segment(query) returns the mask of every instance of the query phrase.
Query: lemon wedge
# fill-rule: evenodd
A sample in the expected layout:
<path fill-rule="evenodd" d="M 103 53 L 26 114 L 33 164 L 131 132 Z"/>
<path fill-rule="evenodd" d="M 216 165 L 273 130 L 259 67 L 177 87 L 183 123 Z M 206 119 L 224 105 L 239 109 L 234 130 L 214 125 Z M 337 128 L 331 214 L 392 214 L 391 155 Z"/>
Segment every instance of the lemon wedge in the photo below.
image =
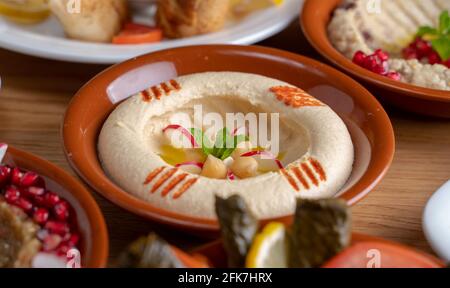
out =
<path fill-rule="evenodd" d="M 0 0 L 0 15 L 4 16 L 8 19 L 14 22 L 25 24 L 32 24 L 40 22 L 48 18 L 50 14 L 50 9 L 49 11 L 47 0 L 24 0 L 20 1 L 16 0 Z"/>
<path fill-rule="evenodd" d="M 273 6 L 277 6 L 283 4 L 284 0 L 232 0 L 231 3 L 232 10 L 235 16 L 237 17 L 241 17 L 249 14 L 255 11 L 256 11 L 268 8 Z"/>
<path fill-rule="evenodd" d="M 284 225 L 276 222 L 272 222 L 267 225 L 260 234 L 257 235 L 251 247 L 246 259 L 246 268 L 288 268 L 288 242 L 286 234 L 286 229 Z"/>

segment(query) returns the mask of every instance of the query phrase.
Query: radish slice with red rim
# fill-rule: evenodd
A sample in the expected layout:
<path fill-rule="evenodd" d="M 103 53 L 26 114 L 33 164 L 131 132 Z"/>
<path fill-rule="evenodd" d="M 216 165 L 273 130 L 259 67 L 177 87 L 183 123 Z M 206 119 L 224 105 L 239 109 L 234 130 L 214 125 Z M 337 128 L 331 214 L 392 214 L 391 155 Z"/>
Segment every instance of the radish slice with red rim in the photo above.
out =
<path fill-rule="evenodd" d="M 190 131 L 183 127 L 184 126 L 173 124 L 175 125 L 170 125 L 163 129 L 163 132 L 169 140 L 172 146 L 176 148 L 198 148 L 200 147 L 198 143 L 196 141 L 194 136 Z M 178 135 L 172 133 L 179 133 Z"/>
<path fill-rule="evenodd" d="M 234 181 L 232 180 L 236 180 L 236 177 L 232 171 L 228 171 L 227 176 L 228 179 Z"/>
<path fill-rule="evenodd" d="M 4 143 L 0 143 L 0 163 L 2 163 L 4 157 L 5 157 L 7 149 L 8 149 L 8 145 Z"/>
<path fill-rule="evenodd" d="M 193 174 L 200 174 L 203 168 L 204 164 L 199 162 L 186 162 L 178 164 L 175 167 L 179 168 L 184 171 Z"/>
<path fill-rule="evenodd" d="M 257 160 L 259 165 L 259 169 L 265 171 L 274 171 L 279 170 L 284 168 L 283 164 L 271 153 L 266 151 L 253 151 L 242 154 L 241 157 L 257 157 L 256 160 Z"/>

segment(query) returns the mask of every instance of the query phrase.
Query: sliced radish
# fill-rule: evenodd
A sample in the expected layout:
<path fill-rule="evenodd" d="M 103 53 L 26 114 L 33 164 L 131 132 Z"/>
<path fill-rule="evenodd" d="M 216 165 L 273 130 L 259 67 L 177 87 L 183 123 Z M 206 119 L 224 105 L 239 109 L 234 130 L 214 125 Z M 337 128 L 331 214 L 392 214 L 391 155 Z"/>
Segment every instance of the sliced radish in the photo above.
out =
<path fill-rule="evenodd" d="M 259 169 L 263 171 L 276 171 L 284 168 L 283 164 L 271 153 L 266 151 L 253 151 L 242 154 L 241 157 L 255 157 L 258 162 L 259 166 Z"/>
<path fill-rule="evenodd" d="M 66 268 L 66 263 L 65 259 L 54 254 L 46 253 L 39 253 L 33 258 L 32 263 L 32 267 L 35 268 Z"/>
<path fill-rule="evenodd" d="M 180 125 L 177 125 L 173 124 L 175 125 L 170 125 L 163 129 L 163 132 L 170 143 L 173 147 L 178 148 L 198 148 L 200 147 L 196 141 L 194 136 L 185 128 Z"/>
<path fill-rule="evenodd" d="M 236 177 L 232 171 L 228 171 L 227 176 L 228 179 L 234 181 L 232 180 L 236 180 Z"/>
<path fill-rule="evenodd" d="M 245 126 L 240 126 L 242 127 L 239 127 L 233 130 L 232 135 L 232 136 L 241 135 L 246 135 L 248 136 L 247 130 Z"/>
<path fill-rule="evenodd" d="M 176 167 L 181 169 L 186 172 L 193 174 L 199 175 L 202 171 L 204 165 L 203 163 L 195 162 L 184 162 L 186 163 L 181 163 L 176 165 Z"/>
<path fill-rule="evenodd" d="M 8 145 L 4 143 L 0 143 L 0 163 L 1 163 L 3 159 L 6 154 L 7 148 L 8 150 Z"/>

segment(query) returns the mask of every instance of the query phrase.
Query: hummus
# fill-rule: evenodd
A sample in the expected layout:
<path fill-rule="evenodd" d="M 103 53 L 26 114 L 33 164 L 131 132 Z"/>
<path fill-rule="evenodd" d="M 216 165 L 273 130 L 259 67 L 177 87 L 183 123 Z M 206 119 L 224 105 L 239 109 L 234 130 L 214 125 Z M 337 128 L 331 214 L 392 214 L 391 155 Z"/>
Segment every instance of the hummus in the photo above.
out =
<path fill-rule="evenodd" d="M 215 195 L 225 198 L 235 194 L 241 195 L 258 218 L 278 217 L 293 214 L 297 198 L 332 198 L 344 185 L 351 174 L 354 157 L 354 149 L 350 135 L 345 124 L 333 110 L 301 89 L 277 80 L 257 75 L 232 72 L 212 72 L 183 76 L 150 88 L 130 98 L 121 104 L 114 110 L 105 123 L 100 134 L 98 145 L 99 157 L 105 171 L 113 181 L 126 191 L 160 208 L 189 216 L 215 219 Z M 224 116 L 228 113 L 279 113 L 279 138 L 282 168 L 245 179 L 213 179 L 184 171 L 171 165 L 160 156 L 164 154 L 164 138 L 162 132 L 181 111 L 192 118 L 194 105 L 202 105 L 203 113 L 214 112 Z"/>
<path fill-rule="evenodd" d="M 446 10 L 450 10 L 450 1 L 446 0 L 382 0 L 378 1 L 364 0 L 344 0 L 341 6 L 335 10 L 331 21 L 328 27 L 329 38 L 334 47 L 351 60 L 357 51 L 361 51 L 367 54 L 373 54 L 376 49 L 381 49 L 390 53 L 391 57 L 389 64 L 390 70 L 400 73 L 402 82 L 429 88 L 450 91 L 450 69 L 440 64 L 431 65 L 414 60 L 403 60 L 400 52 L 413 41 L 419 27 L 424 26 L 437 27 L 440 13 Z M 381 3 L 378 8 L 376 3 Z"/>

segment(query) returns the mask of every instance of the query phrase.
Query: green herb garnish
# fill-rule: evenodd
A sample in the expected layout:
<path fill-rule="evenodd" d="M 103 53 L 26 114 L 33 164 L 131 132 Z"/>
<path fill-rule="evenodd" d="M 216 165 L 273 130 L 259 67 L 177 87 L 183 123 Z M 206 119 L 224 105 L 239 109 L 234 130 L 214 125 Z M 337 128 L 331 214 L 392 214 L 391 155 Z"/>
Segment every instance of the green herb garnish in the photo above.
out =
<path fill-rule="evenodd" d="M 230 157 L 240 143 L 247 141 L 249 141 L 249 137 L 244 135 L 237 135 L 233 136 L 227 128 L 224 128 L 218 131 L 216 136 L 216 140 L 213 145 L 201 129 L 191 128 L 190 131 L 194 137 L 197 143 L 201 144 L 202 151 L 206 156 L 211 155 L 219 159 L 224 160 L 229 157 Z"/>
<path fill-rule="evenodd" d="M 450 16 L 449 11 L 443 11 L 440 16 L 438 28 L 428 27 L 430 26 L 424 26 L 420 27 L 417 36 L 422 38 L 427 41 L 430 41 L 433 48 L 439 55 L 444 62 L 450 59 Z"/>

